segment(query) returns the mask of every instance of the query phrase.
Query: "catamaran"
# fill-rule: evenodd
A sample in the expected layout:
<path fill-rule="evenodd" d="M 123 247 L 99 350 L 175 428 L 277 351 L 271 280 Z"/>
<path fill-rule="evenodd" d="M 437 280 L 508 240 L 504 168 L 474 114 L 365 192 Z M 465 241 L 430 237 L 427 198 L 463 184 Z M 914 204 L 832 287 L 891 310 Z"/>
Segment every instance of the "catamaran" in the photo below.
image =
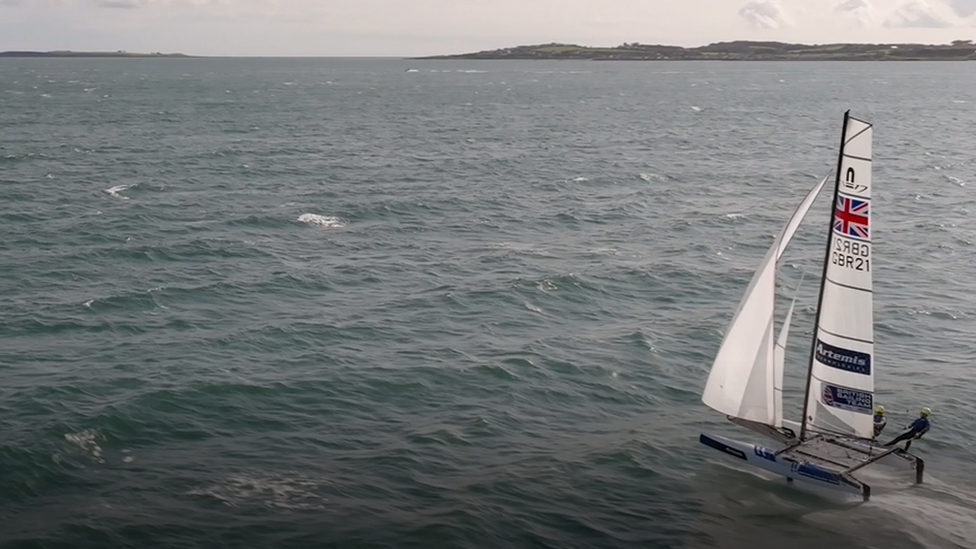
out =
<path fill-rule="evenodd" d="M 845 111 L 834 185 L 833 200 L 806 378 L 806 389 L 800 422 L 784 419 L 782 400 L 786 345 L 796 298 L 791 301 L 777 338 L 774 333 L 777 265 L 780 258 L 830 176 L 826 176 L 808 192 L 773 243 L 755 273 L 728 328 L 712 366 L 702 396 L 703 402 L 736 424 L 759 433 L 783 445 L 777 450 L 716 435 L 700 434 L 701 443 L 773 473 L 810 484 L 870 498 L 871 487 L 854 475 L 858 470 L 877 462 L 914 468 L 916 484 L 922 482 L 924 460 L 899 448 L 882 446 L 873 439 L 874 380 L 873 287 L 871 253 L 872 124 L 853 117 Z"/>

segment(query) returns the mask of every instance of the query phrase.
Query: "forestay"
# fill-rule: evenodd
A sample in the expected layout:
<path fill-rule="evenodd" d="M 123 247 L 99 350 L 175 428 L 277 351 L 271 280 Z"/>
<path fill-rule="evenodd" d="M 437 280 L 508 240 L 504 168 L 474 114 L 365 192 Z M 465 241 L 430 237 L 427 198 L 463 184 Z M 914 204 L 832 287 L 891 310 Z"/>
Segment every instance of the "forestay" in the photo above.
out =
<path fill-rule="evenodd" d="M 873 436 L 872 418 L 874 383 L 873 309 L 870 206 L 871 188 L 872 125 L 849 116 L 846 123 L 837 176 L 837 186 L 811 358 L 810 376 L 804 416 L 805 427 L 868 438 Z"/>
<path fill-rule="evenodd" d="M 810 190 L 774 242 L 753 277 L 726 333 L 711 369 L 702 397 L 703 402 L 710 407 L 729 416 L 775 426 L 781 425 L 782 417 L 781 395 L 782 381 L 782 363 L 774 349 L 774 309 L 776 282 L 776 263 L 786 248 L 826 181 L 825 177 Z M 786 328 L 780 338 L 786 337 Z"/>

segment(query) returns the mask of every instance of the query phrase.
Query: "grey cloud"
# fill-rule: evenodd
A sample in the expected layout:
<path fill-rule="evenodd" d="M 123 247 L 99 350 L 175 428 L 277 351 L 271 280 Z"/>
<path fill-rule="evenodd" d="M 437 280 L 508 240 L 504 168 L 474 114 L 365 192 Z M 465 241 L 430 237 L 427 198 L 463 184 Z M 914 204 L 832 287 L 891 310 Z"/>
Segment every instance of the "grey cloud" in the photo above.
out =
<path fill-rule="evenodd" d="M 98 3 L 99 7 L 114 8 L 122 8 L 129 9 L 138 7 L 137 3 L 132 0 L 103 0 Z"/>
<path fill-rule="evenodd" d="M 968 17 L 976 13 L 976 0 L 948 0 L 948 4 L 960 17 Z"/>
<path fill-rule="evenodd" d="M 872 5 L 866 0 L 847 0 L 835 6 L 834 12 L 839 14 L 850 23 L 857 27 L 864 28 L 871 27 L 874 19 L 875 10 Z"/>
<path fill-rule="evenodd" d="M 933 12 L 930 6 L 923 0 L 911 0 L 899 7 L 891 17 L 884 22 L 884 26 L 890 28 L 946 28 L 951 26 L 950 23 L 946 22 Z"/>
<path fill-rule="evenodd" d="M 746 4 L 739 10 L 738 15 L 742 17 L 754 27 L 762 29 L 776 29 L 787 26 L 787 21 L 783 12 L 774 0 L 761 0 L 759 1 L 751 1 Z"/>
<path fill-rule="evenodd" d="M 20 4 L 20 0 L 0 0 L 0 6 L 16 6 Z"/>
<path fill-rule="evenodd" d="M 835 11 L 838 12 L 848 12 L 855 11 L 859 9 L 870 9 L 870 5 L 864 0 L 846 0 L 846 1 L 836 6 Z"/>

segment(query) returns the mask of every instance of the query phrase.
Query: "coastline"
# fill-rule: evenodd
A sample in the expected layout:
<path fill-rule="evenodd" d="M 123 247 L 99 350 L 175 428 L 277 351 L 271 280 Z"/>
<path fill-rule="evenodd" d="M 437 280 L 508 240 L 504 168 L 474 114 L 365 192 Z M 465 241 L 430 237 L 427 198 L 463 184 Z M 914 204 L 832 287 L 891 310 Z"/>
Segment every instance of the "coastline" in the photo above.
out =
<path fill-rule="evenodd" d="M 594 47 L 555 43 L 520 46 L 468 53 L 409 58 L 418 60 L 483 59 L 489 60 L 508 59 L 541 59 L 556 60 L 563 59 L 609 61 L 697 61 L 701 60 L 724 61 L 955 61 L 976 60 L 976 46 L 969 40 L 958 40 L 946 45 L 904 44 L 831 44 L 813 45 L 770 42 L 737 41 L 716 43 L 692 48 L 676 46 L 627 43 L 614 47 Z"/>

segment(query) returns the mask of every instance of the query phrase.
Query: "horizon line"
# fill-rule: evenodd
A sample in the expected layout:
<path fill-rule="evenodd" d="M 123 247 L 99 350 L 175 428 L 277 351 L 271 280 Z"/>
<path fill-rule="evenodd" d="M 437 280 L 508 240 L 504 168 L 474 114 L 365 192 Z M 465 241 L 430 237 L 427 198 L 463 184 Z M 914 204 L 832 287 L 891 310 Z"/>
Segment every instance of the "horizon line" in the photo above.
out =
<path fill-rule="evenodd" d="M 157 51 L 141 52 L 125 50 L 104 50 L 40 49 L 19 49 L 0 50 L 0 56 L 8 56 L 12 54 L 38 54 L 42 55 L 59 54 L 95 54 L 103 56 L 130 57 L 182 57 L 205 58 L 388 58 L 412 59 L 423 57 L 465 54 L 394 54 L 344 55 L 316 54 L 203 54 L 176 52 L 165 52 Z M 793 42 L 777 40 L 747 40 L 739 39 L 714 41 L 696 46 L 678 46 L 660 43 L 630 42 L 625 41 L 613 46 L 590 46 L 572 42 L 559 42 L 553 41 L 522 44 L 515 46 L 502 46 L 493 50 L 482 49 L 472 53 L 524 47 L 553 45 L 572 46 L 591 48 L 614 48 L 630 44 L 672 47 L 686 49 L 695 49 L 720 44 L 737 43 L 769 43 L 804 46 L 848 45 L 849 44 L 887 46 L 911 45 L 916 46 L 948 46 L 957 43 L 974 43 L 973 39 L 960 38 L 942 43 L 849 41 L 843 42 Z"/>

